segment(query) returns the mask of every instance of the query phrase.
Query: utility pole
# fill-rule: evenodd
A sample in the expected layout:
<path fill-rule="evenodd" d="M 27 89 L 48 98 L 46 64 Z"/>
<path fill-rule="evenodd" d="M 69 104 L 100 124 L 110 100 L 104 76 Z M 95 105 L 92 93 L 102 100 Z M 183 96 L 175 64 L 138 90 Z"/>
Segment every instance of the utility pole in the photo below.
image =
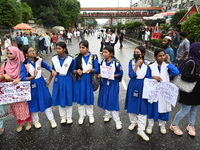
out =
<path fill-rule="evenodd" d="M 132 4 L 132 0 L 130 0 L 130 20 L 131 18 L 131 12 Z"/>

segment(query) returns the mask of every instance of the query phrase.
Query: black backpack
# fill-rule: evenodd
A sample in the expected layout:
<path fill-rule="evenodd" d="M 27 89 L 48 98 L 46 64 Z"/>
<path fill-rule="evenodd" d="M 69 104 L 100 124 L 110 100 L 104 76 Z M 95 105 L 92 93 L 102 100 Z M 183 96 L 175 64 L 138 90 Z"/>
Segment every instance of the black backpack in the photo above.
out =
<path fill-rule="evenodd" d="M 115 44 L 117 44 L 118 40 L 119 39 L 117 35 L 116 34 L 115 40 Z"/>

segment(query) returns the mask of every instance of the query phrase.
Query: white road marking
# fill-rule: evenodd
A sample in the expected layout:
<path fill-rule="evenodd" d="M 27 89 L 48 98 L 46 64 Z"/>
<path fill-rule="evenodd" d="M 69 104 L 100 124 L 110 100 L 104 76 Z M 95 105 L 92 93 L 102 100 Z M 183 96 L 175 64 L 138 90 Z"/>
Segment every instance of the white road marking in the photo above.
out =
<path fill-rule="evenodd" d="M 124 90 L 127 90 L 127 86 L 123 78 L 122 77 L 122 81 L 121 82 L 123 86 Z"/>

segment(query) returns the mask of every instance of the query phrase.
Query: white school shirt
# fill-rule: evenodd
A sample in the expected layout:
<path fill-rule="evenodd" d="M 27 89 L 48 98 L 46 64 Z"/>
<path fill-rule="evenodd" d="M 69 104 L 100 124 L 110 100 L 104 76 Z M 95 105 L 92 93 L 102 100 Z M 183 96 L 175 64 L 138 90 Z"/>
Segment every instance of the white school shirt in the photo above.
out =
<path fill-rule="evenodd" d="M 107 43 L 111 40 L 109 39 L 111 36 L 109 33 L 108 35 L 107 33 L 105 42 Z"/>

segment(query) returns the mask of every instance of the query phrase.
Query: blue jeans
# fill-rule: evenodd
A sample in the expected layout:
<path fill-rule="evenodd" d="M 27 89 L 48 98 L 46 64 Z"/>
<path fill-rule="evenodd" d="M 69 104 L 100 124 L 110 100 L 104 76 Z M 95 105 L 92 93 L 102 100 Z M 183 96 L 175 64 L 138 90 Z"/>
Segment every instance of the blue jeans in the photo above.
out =
<path fill-rule="evenodd" d="M 181 110 L 177 113 L 172 123 L 172 125 L 177 126 L 178 126 L 179 121 L 189 113 L 189 124 L 190 126 L 194 126 L 195 122 L 196 115 L 197 109 L 197 105 L 188 105 L 182 104 Z"/>
<path fill-rule="evenodd" d="M 0 118 L 0 129 L 3 128 L 4 120 L 3 118 Z"/>

